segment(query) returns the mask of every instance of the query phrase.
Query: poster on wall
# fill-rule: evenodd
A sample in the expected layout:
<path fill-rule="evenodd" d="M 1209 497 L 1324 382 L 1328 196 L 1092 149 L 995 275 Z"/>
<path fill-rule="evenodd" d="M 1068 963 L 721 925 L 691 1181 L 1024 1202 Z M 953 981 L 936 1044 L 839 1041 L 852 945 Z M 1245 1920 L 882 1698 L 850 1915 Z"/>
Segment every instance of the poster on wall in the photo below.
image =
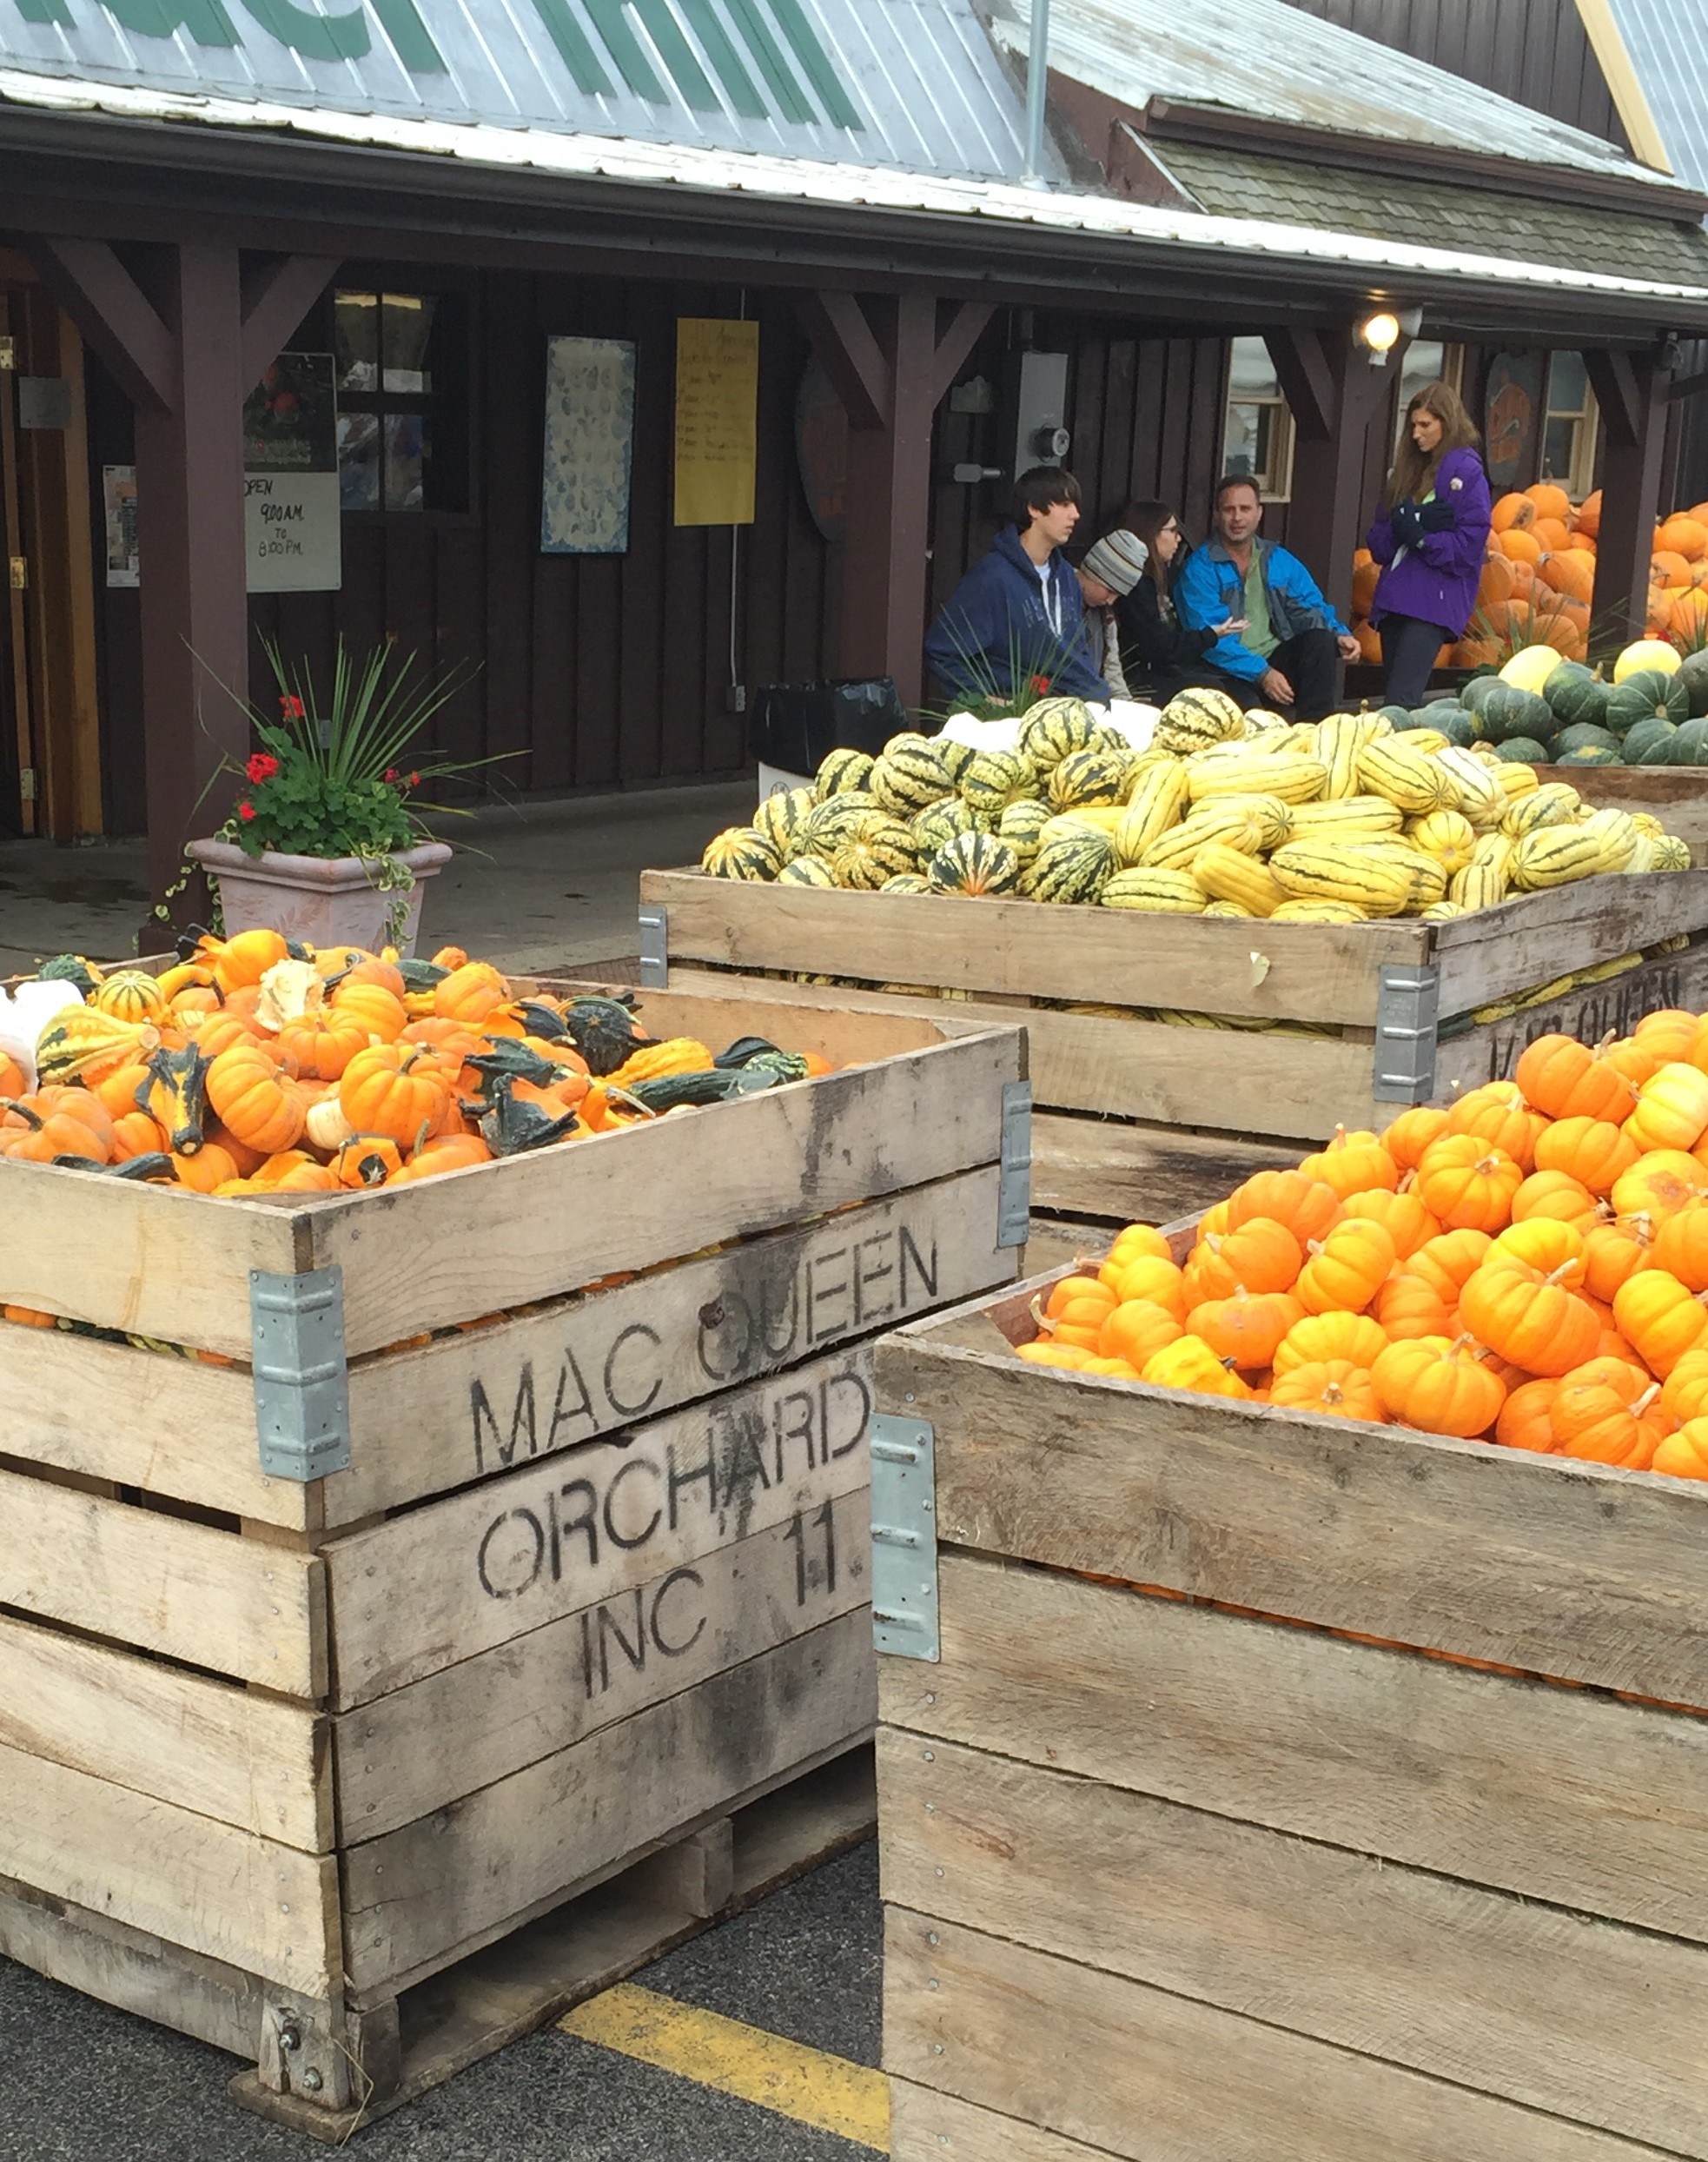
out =
<path fill-rule="evenodd" d="M 105 585 L 109 588 L 137 588 L 140 583 L 136 512 L 136 478 L 135 464 L 103 465 L 103 477 L 106 566 Z"/>
<path fill-rule="evenodd" d="M 283 353 L 277 356 L 246 402 L 243 414 L 247 586 L 249 592 L 335 591 L 341 587 L 341 535 L 334 359 L 330 354 Z"/>
<path fill-rule="evenodd" d="M 1484 421 L 1486 465 L 1491 486 L 1497 493 L 1517 487 L 1533 437 L 1542 386 L 1542 354 L 1520 351 L 1497 353 L 1490 365 L 1486 386 Z"/>
<path fill-rule="evenodd" d="M 678 321 L 675 426 L 675 525 L 746 525 L 754 521 L 758 339 L 758 322 L 732 320 L 682 318 Z"/>
<path fill-rule="evenodd" d="M 557 554 L 622 554 L 627 551 L 634 414 L 636 350 L 632 342 L 614 339 L 553 335 L 547 342 L 540 551 Z"/>

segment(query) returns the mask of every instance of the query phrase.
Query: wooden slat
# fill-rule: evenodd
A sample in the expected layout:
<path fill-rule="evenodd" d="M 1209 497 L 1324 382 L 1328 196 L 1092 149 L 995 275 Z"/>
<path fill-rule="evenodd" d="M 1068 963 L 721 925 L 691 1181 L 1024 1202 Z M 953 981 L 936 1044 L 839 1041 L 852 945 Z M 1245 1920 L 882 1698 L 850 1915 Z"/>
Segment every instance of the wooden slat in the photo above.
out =
<path fill-rule="evenodd" d="M 857 1610 L 632 1716 L 400 1831 L 355 1847 L 344 1856 L 347 1970 L 357 1992 L 397 1989 L 496 1936 L 574 1888 L 807 1764 L 851 1747 L 870 1729 L 875 1710 L 868 1616 Z"/>
<path fill-rule="evenodd" d="M 218 1368 L 56 1330 L 0 1325 L 0 1397 L 6 1404 L 4 1447 L 8 1454 L 43 1465 L 94 1476 L 291 1529 L 307 1528 L 309 1489 L 301 1482 L 266 1476 L 259 1466 L 253 1382 L 247 1369 Z"/>
<path fill-rule="evenodd" d="M 340 1815 L 347 1840 L 367 1840 L 407 1823 L 618 1721 L 868 1602 L 869 1501 L 864 1489 L 825 1502 L 685 1566 L 661 1572 L 628 1594 L 582 1608 L 525 1635 L 370 1702 L 334 1723 Z M 435 1744 L 453 1735 L 453 1749 Z"/>
<path fill-rule="evenodd" d="M 1028 1368 L 1021 1362 L 922 1343 L 923 1323 L 887 1340 L 878 1353 L 881 1400 L 935 1423 L 938 1536 L 953 1543 L 1059 1567 L 1077 1568 L 1672 1701 L 1708 1705 L 1708 1495 L 1691 1483 L 1354 1422 L 1315 1423 L 1302 1416 Z"/>
<path fill-rule="evenodd" d="M 617 1271 L 639 1270 L 725 1240 L 891 1193 L 997 1158 L 1002 1085 L 1020 1074 L 1023 1039 L 1013 1030 L 938 1046 L 697 1112 L 356 1198 L 354 1204 L 304 1212 L 314 1267 L 344 1266 L 346 1343 L 352 1357 L 432 1328 L 553 1296 Z"/>
<path fill-rule="evenodd" d="M 1708 1721 L 1232 1615 L 949 1549 L 939 1557 L 944 1653 L 941 1666 L 879 1661 L 882 1716 L 896 1725 L 1569 1908 L 1708 1944 Z"/>
<path fill-rule="evenodd" d="M 885 1914 L 884 2069 L 1137 2162 L 1653 2162 L 1654 2151 L 1151 1987 L 894 1906 Z"/>
<path fill-rule="evenodd" d="M 324 1724 L 307 1708 L 11 1619 L 0 1616 L 0 1742 L 308 1852 L 323 1851 L 333 1844 L 331 1777 Z"/>
<path fill-rule="evenodd" d="M 0 1603 L 257 1684 L 287 1695 L 313 1699 L 324 1690 L 326 1668 L 321 1566 L 313 1556 L 0 1469 Z"/>
<path fill-rule="evenodd" d="M 357 1365 L 350 1376 L 351 1468 L 324 1482 L 325 1522 L 334 1527 L 561 1450 L 871 1330 L 1013 1277 L 1016 1253 L 996 1247 L 999 1171 L 994 1164 L 877 1203 L 758 1237 L 540 1312 Z M 253 1430 L 248 1379 L 241 1389 Z"/>
<path fill-rule="evenodd" d="M 1690 872 L 1602 877 L 1532 895 L 1435 925 L 1434 957 L 1440 965 L 1440 1011 L 1443 1015 L 1468 1011 L 1560 975 L 1708 925 L 1708 872 Z"/>
<path fill-rule="evenodd" d="M 1035 1114 L 1032 1132 L 1032 1205 L 1036 1213 L 1161 1224 L 1200 1209 L 1227 1193 L 1260 1168 L 1289 1168 L 1298 1161 L 1298 1148 L 1277 1142 L 1248 1140 L 1102 1118 Z"/>
<path fill-rule="evenodd" d="M 0 1211 L 7 1233 L 0 1246 L 0 1301 L 248 1359 L 250 1342 L 248 1271 L 253 1268 L 283 1274 L 308 1265 L 298 1242 L 298 1217 L 259 1204 L 210 1198 L 173 1187 L 131 1184 L 57 1166 L 0 1162 Z"/>
<path fill-rule="evenodd" d="M 1069 938 L 1061 915 L 1029 901 L 860 894 L 745 884 L 683 871 L 646 871 L 641 874 L 642 901 L 666 905 L 670 958 L 827 974 L 858 973 L 868 981 L 925 984 L 962 990 L 1374 1026 L 1378 966 L 1427 959 L 1432 925 L 1397 922 L 1341 927 L 1238 923 L 1075 910 Z M 1267 972 L 1253 967 L 1254 946 L 1268 959 Z"/>
<path fill-rule="evenodd" d="M 1209 2005 L 1579 2122 L 1698 2156 L 1708 2152 L 1708 2076 L 1697 2040 L 1697 1993 L 1708 1978 L 1708 1949 L 1485 1891 L 1480 1887 L 943 1741 L 881 1728 L 877 1753 L 885 1899 Z"/>
<path fill-rule="evenodd" d="M 336 1971 L 335 1867 L 331 1858 L 313 1856 L 12 1748 L 0 1744 L 0 1874 L 309 1995 L 326 1996 Z"/>
<path fill-rule="evenodd" d="M 937 2092 L 892 2075 L 890 2082 L 891 2112 L 890 2162 L 942 2162 L 946 2149 L 956 2162 L 1102 2162 L 1109 2152 Z"/>
<path fill-rule="evenodd" d="M 1685 840 L 1691 847 L 1693 862 L 1701 866 L 1708 852 L 1708 778 L 1700 768 L 1582 767 L 1539 769 L 1542 780 L 1561 779 L 1574 786 L 1584 801 L 1596 806 L 1613 806 L 1630 810 L 1646 810 L 1660 819 L 1669 833 Z"/>
<path fill-rule="evenodd" d="M 336 1641 L 335 1706 L 345 1710 L 602 1601 L 616 1599 L 659 1575 L 867 1485 L 872 1348 L 864 1343 L 700 1403 L 615 1439 L 588 1443 L 570 1460 L 517 1470 L 335 1542 L 324 1550 Z"/>

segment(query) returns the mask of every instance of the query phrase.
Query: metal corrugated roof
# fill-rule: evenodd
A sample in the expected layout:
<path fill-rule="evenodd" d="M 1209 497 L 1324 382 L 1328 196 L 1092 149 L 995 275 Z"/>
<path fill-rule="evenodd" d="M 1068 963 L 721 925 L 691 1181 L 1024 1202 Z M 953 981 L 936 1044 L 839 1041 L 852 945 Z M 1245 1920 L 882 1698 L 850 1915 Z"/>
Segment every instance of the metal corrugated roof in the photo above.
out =
<path fill-rule="evenodd" d="M 1479 84 L 1274 0 L 1052 0 L 1049 64 L 1123 104 L 1141 109 L 1153 97 L 1227 109 L 1284 123 L 1400 143 L 1425 145 L 1674 186 L 1610 143 L 1532 110 Z M 997 0 L 992 35 L 1002 46 L 1023 56 L 1029 44 L 1029 11 L 1023 0 Z M 1688 12 L 1672 3 L 1671 22 Z"/>
<path fill-rule="evenodd" d="M 181 26 L 161 36 L 126 28 L 100 0 L 13 0 L 0 6 L 0 63 L 68 80 L 430 122 L 637 138 L 976 177 L 1019 177 L 1024 109 L 970 0 L 365 0 L 288 9 L 261 0 L 173 0 L 156 17 Z M 133 24 L 147 14 L 132 2 L 120 10 Z"/>
<path fill-rule="evenodd" d="M 1680 8 L 1674 0 L 1610 0 L 1611 10 L 1678 181 L 1708 194 L 1708 13 L 1699 5 Z"/>
<path fill-rule="evenodd" d="M 1119 198 L 808 160 L 536 129 L 430 121 L 65 81 L 0 69 L 0 102 L 53 111 L 103 113 L 124 120 L 299 134 L 325 142 L 432 155 L 490 167 L 525 167 L 568 180 L 619 180 L 672 192 L 846 206 L 1225 253 L 1230 266 L 1254 256 L 1348 269 L 1374 285 L 1428 274 L 1466 285 L 1591 295 L 1635 302 L 1708 303 L 1708 285 L 1664 282 L 1256 219 L 1161 209 Z"/>

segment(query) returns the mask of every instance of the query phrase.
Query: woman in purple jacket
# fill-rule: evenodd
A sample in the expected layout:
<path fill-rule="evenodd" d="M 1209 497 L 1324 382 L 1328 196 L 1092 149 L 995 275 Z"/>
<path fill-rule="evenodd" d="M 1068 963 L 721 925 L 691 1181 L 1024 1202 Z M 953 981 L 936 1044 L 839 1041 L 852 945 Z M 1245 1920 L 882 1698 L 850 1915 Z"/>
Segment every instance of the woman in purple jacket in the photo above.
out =
<path fill-rule="evenodd" d="M 1490 487 L 1476 446 L 1479 434 L 1454 389 L 1439 380 L 1425 386 L 1408 401 L 1405 434 L 1367 543 L 1381 568 L 1370 620 L 1380 630 L 1387 701 L 1413 708 L 1421 703 L 1437 651 L 1462 636 L 1473 612 L 1491 524 Z"/>

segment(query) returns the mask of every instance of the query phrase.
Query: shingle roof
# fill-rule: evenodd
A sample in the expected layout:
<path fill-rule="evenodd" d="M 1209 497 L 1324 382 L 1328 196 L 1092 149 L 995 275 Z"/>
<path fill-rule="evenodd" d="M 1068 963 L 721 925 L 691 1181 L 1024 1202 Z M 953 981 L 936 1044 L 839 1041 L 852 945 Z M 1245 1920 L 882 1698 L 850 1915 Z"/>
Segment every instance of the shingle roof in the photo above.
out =
<path fill-rule="evenodd" d="M 1347 167 L 1310 165 L 1248 153 L 1242 148 L 1150 141 L 1148 148 L 1203 209 L 1220 216 L 1253 216 L 1362 235 L 1374 240 L 1457 248 L 1590 270 L 1669 282 L 1698 283 L 1708 280 L 1708 234 L 1699 226 L 1440 182 L 1362 174 Z"/>

